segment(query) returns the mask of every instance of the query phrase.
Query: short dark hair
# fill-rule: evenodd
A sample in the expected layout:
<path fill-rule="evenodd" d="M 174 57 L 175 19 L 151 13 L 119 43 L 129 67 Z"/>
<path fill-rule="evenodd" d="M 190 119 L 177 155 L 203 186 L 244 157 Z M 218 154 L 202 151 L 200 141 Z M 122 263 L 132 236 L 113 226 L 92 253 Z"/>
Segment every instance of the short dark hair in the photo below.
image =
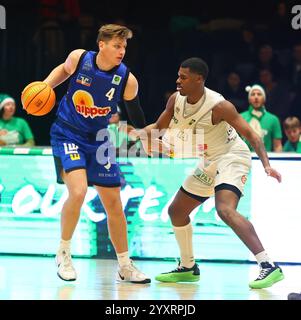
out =
<path fill-rule="evenodd" d="M 182 62 L 180 67 L 185 68 L 189 68 L 191 72 L 201 75 L 204 79 L 205 80 L 206 80 L 209 72 L 209 70 L 208 66 L 206 62 L 200 58 L 196 57 L 191 57 L 193 58 L 189 58 Z"/>
<path fill-rule="evenodd" d="M 0 110 L 0 119 L 4 118 L 3 117 L 4 112 L 4 108 L 3 106 Z"/>
<path fill-rule="evenodd" d="M 127 40 L 132 38 L 133 34 L 131 30 L 128 28 L 124 26 L 115 24 L 105 24 L 107 25 L 103 25 L 98 31 L 98 34 L 96 42 L 98 45 L 99 41 L 109 41 L 115 37 L 116 37 Z"/>

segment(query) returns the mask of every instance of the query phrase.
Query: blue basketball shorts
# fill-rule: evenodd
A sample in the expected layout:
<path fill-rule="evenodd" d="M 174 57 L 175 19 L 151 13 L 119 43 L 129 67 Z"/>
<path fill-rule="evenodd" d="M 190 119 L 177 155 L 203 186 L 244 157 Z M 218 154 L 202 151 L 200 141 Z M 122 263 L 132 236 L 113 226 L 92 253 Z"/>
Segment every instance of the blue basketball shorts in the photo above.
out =
<path fill-rule="evenodd" d="M 113 145 L 108 141 L 96 141 L 96 135 L 89 135 L 77 132 L 68 127 L 62 125 L 55 122 L 50 129 L 51 143 L 54 159 L 58 183 L 63 183 L 61 175 L 62 169 L 67 173 L 79 169 L 86 169 L 88 185 L 90 186 L 94 185 L 106 187 L 118 187 L 121 185 L 120 172 L 120 168 L 116 161 L 116 151 Z"/>

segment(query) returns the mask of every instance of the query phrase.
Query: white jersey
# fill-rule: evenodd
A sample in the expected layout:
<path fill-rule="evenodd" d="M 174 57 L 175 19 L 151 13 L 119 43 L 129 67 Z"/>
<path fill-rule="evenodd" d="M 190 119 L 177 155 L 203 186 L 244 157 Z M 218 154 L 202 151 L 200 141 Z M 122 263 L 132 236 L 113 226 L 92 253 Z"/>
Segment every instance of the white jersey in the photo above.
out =
<path fill-rule="evenodd" d="M 176 96 L 174 108 L 174 115 L 165 134 L 163 135 L 162 140 L 164 144 L 174 150 L 175 157 L 204 157 L 209 160 L 214 160 L 227 153 L 231 153 L 248 152 L 249 150 L 247 146 L 239 136 L 234 128 L 224 121 L 216 125 L 212 125 L 212 109 L 219 103 L 225 100 L 222 95 L 205 87 L 204 94 L 200 100 L 195 104 L 188 104 L 186 96 L 183 96 L 178 92 Z"/>

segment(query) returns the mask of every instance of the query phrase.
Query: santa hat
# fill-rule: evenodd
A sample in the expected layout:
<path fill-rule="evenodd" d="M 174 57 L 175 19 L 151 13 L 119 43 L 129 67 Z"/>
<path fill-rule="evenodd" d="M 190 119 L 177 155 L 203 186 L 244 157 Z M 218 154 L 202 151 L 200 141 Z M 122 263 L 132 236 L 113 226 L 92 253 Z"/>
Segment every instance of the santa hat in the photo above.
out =
<path fill-rule="evenodd" d="M 10 102 L 16 103 L 15 102 L 15 101 L 12 97 L 7 94 L 0 93 L 0 111 L 4 106 L 4 105 Z"/>
<path fill-rule="evenodd" d="M 244 89 L 248 92 L 248 97 L 249 99 L 251 95 L 253 90 L 259 90 L 262 94 L 264 98 L 265 101 L 266 99 L 266 95 L 265 91 L 262 86 L 258 85 L 259 84 L 255 84 L 252 86 L 248 86 Z"/>

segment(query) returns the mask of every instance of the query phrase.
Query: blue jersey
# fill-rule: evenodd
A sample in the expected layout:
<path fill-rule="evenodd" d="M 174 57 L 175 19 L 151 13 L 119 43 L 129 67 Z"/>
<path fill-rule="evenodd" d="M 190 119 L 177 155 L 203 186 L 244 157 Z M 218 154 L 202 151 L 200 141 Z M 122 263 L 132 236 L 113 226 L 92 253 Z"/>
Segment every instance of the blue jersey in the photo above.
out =
<path fill-rule="evenodd" d="M 61 101 L 57 112 L 57 116 L 83 132 L 94 133 L 101 129 L 107 128 L 111 115 L 117 112 L 117 103 L 122 100 L 125 87 L 129 73 L 129 69 L 122 63 L 108 71 L 104 71 L 98 68 L 96 61 L 97 53 L 92 51 L 85 51 L 82 55 L 80 59 L 76 70 L 70 79 L 68 90 Z"/>

